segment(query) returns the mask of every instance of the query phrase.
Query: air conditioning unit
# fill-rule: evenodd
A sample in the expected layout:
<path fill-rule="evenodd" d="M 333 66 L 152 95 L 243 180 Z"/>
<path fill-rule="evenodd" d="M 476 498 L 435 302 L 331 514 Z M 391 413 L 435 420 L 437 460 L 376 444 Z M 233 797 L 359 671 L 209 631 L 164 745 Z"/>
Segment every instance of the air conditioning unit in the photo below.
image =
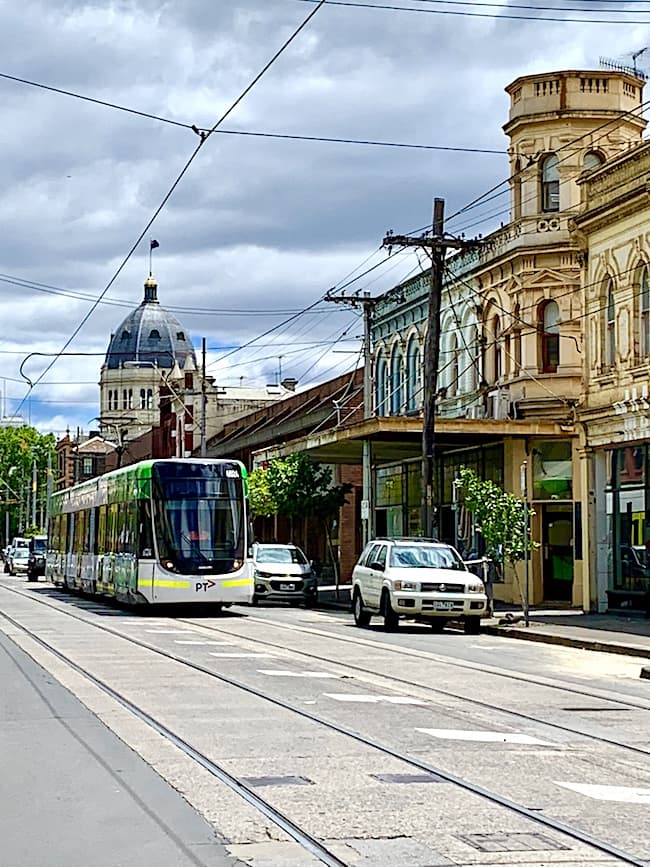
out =
<path fill-rule="evenodd" d="M 478 405 L 467 407 L 465 417 L 469 419 L 481 419 L 485 417 L 485 411 L 484 406 Z"/>
<path fill-rule="evenodd" d="M 488 396 L 490 412 L 490 417 L 494 419 L 506 419 L 509 417 L 510 407 L 510 400 L 507 392 L 499 390 L 489 394 Z"/>

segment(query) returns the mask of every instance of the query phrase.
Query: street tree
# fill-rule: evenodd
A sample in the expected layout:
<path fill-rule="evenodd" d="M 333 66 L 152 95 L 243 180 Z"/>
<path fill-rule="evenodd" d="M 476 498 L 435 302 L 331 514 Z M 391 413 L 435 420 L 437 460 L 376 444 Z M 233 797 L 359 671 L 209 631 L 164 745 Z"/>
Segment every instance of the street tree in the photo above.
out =
<path fill-rule="evenodd" d="M 24 533 L 27 526 L 34 532 L 40 532 L 43 527 L 31 527 L 30 500 L 35 496 L 32 488 L 33 468 L 36 464 L 36 493 L 40 516 L 43 524 L 44 520 L 48 474 L 48 467 L 54 466 L 56 441 L 53 434 L 42 434 L 29 424 L 17 428 L 9 427 L 0 427 L 0 488 L 5 509 L 5 515 L 9 515 L 8 523 L 5 516 L 5 528 L 8 526 L 10 536 L 21 528 Z"/>
<path fill-rule="evenodd" d="M 295 520 L 312 517 L 320 521 L 324 531 L 331 561 L 335 570 L 335 576 L 338 582 L 338 571 L 332 545 L 332 523 L 353 487 L 349 484 L 334 485 L 331 469 L 319 463 L 310 461 L 304 454 L 296 453 L 284 458 L 272 459 L 267 468 L 255 470 L 251 475 L 251 508 L 254 514 L 261 515 L 277 514 L 289 519 L 290 533 L 293 539 Z"/>
<path fill-rule="evenodd" d="M 475 530 L 483 537 L 487 556 L 500 563 L 507 563 L 512 569 L 527 619 L 527 594 L 524 593 L 516 565 L 539 545 L 531 540 L 529 530 L 529 520 L 534 513 L 529 509 L 524 501 L 513 494 L 505 491 L 492 481 L 482 479 L 470 468 L 462 467 L 455 484 L 462 496 L 465 508 L 473 515 Z"/>

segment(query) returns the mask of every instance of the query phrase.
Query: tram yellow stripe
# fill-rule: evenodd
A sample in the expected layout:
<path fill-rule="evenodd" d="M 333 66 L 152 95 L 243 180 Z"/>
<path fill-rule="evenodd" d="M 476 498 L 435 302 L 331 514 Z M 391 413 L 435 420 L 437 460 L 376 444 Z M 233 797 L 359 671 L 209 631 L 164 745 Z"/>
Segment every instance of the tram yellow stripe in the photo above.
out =
<path fill-rule="evenodd" d="M 249 578 L 239 579 L 226 580 L 222 582 L 223 588 L 228 587 L 247 586 L 253 584 L 253 579 Z"/>
<path fill-rule="evenodd" d="M 154 587 L 163 588 L 167 588 L 186 589 L 190 587 L 190 581 L 167 580 L 159 579 L 154 579 L 153 584 Z"/>

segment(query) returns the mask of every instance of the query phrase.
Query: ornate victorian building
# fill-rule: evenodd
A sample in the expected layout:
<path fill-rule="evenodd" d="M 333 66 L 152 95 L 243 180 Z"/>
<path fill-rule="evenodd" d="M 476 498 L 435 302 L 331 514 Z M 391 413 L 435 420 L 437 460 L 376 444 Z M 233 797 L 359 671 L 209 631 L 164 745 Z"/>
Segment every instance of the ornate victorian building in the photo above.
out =
<path fill-rule="evenodd" d="M 580 210 L 580 183 L 586 178 L 609 175 L 604 165 L 626 163 L 630 149 L 639 147 L 645 123 L 640 115 L 643 81 L 625 72 L 568 71 L 521 77 L 506 88 L 510 98 L 510 114 L 504 130 L 509 139 L 510 180 L 502 191 L 510 196 L 508 223 L 471 250 L 447 258 L 442 304 L 438 412 L 450 434 L 439 443 L 437 475 L 438 535 L 468 552 L 477 550 L 477 539 L 456 498 L 452 481 L 463 464 L 520 495 L 520 467 L 526 461 L 528 480 L 526 492 L 534 507 L 533 537 L 542 543 L 533 557 L 532 600 L 569 602 L 590 607 L 593 595 L 584 558 L 583 493 L 587 490 L 576 423 L 583 398 L 585 343 L 612 353 L 613 330 L 633 317 L 615 308 L 617 319 L 606 331 L 591 331 L 583 341 L 584 305 L 581 277 L 585 256 L 584 242 L 570 231 L 570 221 Z M 386 293 L 376 308 L 373 327 L 375 415 L 379 416 L 417 415 L 422 403 L 422 357 L 428 314 L 428 274 L 423 274 Z M 419 527 L 420 477 L 418 456 L 376 469 L 375 506 L 377 532 L 411 533 Z M 481 419 L 486 436 L 470 436 L 467 421 Z M 516 599 L 518 592 L 506 582 L 496 594 Z M 589 290 L 602 300 L 602 282 Z M 493 216 L 498 194 L 491 199 L 488 216 Z M 617 333 L 617 352 L 623 352 L 622 337 Z M 602 195 L 609 200 L 614 193 L 614 184 Z M 630 355 L 631 336 L 627 338 L 625 359 Z M 648 336 L 650 342 L 650 307 L 648 303 Z M 599 372 L 606 379 L 612 367 Z M 473 221 L 469 211 L 467 233 Z"/>

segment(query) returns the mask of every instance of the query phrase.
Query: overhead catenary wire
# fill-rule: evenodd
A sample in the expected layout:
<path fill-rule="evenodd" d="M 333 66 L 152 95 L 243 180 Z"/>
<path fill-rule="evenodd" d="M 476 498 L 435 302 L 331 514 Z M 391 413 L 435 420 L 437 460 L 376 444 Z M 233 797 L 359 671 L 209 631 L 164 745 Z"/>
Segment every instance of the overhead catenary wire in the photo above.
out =
<path fill-rule="evenodd" d="M 213 133 L 221 135 L 319 143 L 358 145 L 399 149 L 408 149 L 475 154 L 498 155 L 506 154 L 504 150 L 455 145 L 438 145 L 419 143 L 331 136 L 273 132 L 236 129 L 215 129 Z M 185 121 L 181 121 L 130 107 L 77 92 L 5 73 L 0 72 L 0 79 L 40 89 L 158 122 L 193 131 L 197 130 L 208 135 L 210 130 Z"/>
<path fill-rule="evenodd" d="M 421 7 L 405 6 L 388 3 L 369 2 L 369 0 L 325 0 L 327 6 L 369 9 L 448 16 L 499 20 L 497 19 L 566 23 L 594 24 L 639 25 L 650 25 L 650 18 L 641 20 L 616 18 L 612 19 L 603 19 L 580 17 L 578 18 L 500 13 L 493 13 L 444 9 L 434 9 Z M 319 0 L 299 0 L 298 2 L 315 3 Z"/>
<path fill-rule="evenodd" d="M 325 4 L 325 0 L 318 0 L 317 5 L 312 10 L 292 32 L 279 48 L 208 131 L 199 135 L 199 141 L 164 197 L 132 245 L 98 298 L 91 306 L 62 347 L 61 352 L 65 351 L 84 326 L 98 305 L 100 300 L 104 297 L 114 283 L 169 200 L 187 172 L 205 143 L 242 101 Z M 36 381 L 40 381 L 54 365 L 57 359 L 55 357 L 40 375 Z M 34 387 L 30 386 L 17 411 L 18 412 Z"/>

